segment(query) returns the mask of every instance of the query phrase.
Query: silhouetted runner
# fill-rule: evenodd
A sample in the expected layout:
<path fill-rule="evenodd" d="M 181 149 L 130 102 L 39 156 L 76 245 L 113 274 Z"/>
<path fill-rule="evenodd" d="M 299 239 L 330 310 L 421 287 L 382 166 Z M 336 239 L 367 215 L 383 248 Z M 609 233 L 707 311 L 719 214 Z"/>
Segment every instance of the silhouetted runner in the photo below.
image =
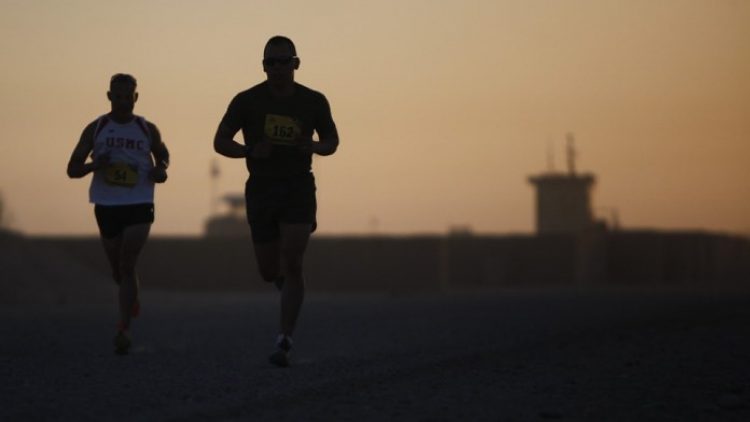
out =
<path fill-rule="evenodd" d="M 142 117 L 133 114 L 133 108 L 138 98 L 136 78 L 126 74 L 115 74 L 111 79 L 107 96 L 111 104 L 111 112 L 101 116 L 86 126 L 71 156 L 67 169 L 68 177 L 81 178 L 93 172 L 89 195 L 91 203 L 95 204 L 94 209 L 102 243 L 111 266 L 113 279 L 119 286 L 119 307 L 120 317 L 114 342 L 117 354 L 127 354 L 131 344 L 130 331 L 131 319 L 138 316 L 140 310 L 139 283 L 135 268 L 139 254 L 147 239 L 154 219 L 154 184 L 166 182 L 169 153 L 156 126 Z M 93 161 L 86 162 L 90 153 Z"/>
<path fill-rule="evenodd" d="M 337 130 L 331 115 L 330 107 L 324 95 L 295 82 L 294 75 L 300 64 L 293 41 L 285 37 L 275 36 L 268 40 L 263 55 L 263 69 L 267 76 L 266 81 L 236 95 L 229 105 L 215 135 L 214 148 L 219 154 L 232 158 L 245 158 L 250 175 L 245 186 L 247 216 L 260 274 L 265 281 L 274 283 L 281 291 L 280 332 L 276 341 L 276 350 L 270 357 L 271 363 L 284 367 L 289 365 L 289 357 L 292 346 L 292 336 L 304 297 L 303 258 L 311 234 L 316 228 L 316 187 L 311 168 L 312 154 L 331 155 L 336 151 L 339 142 Z M 232 139 L 242 129 L 245 146 Z M 315 131 L 319 141 L 311 139 Z"/>

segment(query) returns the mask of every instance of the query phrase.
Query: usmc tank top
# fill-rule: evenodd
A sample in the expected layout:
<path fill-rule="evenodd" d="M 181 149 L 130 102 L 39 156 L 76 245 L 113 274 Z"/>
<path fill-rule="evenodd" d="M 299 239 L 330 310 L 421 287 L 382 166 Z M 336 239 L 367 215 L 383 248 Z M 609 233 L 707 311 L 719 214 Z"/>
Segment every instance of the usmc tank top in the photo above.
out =
<path fill-rule="evenodd" d="M 91 203 L 102 205 L 123 205 L 145 203 L 153 203 L 154 193 L 154 184 L 148 176 L 154 165 L 151 153 L 151 141 L 148 127 L 144 118 L 136 115 L 130 122 L 122 124 L 115 122 L 106 115 L 102 115 L 97 121 L 94 137 L 92 156 L 96 157 L 102 155 L 110 155 L 109 164 L 105 167 L 94 172 L 89 192 L 89 199 Z"/>

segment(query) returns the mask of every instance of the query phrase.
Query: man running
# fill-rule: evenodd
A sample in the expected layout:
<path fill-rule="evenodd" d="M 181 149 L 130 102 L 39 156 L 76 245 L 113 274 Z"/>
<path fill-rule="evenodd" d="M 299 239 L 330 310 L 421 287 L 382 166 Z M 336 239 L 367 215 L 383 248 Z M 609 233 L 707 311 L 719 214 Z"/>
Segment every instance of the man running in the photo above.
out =
<path fill-rule="evenodd" d="M 292 336 L 304 297 L 303 259 L 310 235 L 316 228 L 316 187 L 311 168 L 312 154 L 331 155 L 336 151 L 339 142 L 337 130 L 331 114 L 330 107 L 324 95 L 295 82 L 294 75 L 300 64 L 294 43 L 288 38 L 276 35 L 266 42 L 262 63 L 267 80 L 236 95 L 231 102 L 216 132 L 214 146 L 217 153 L 232 158 L 245 158 L 250 175 L 245 185 L 246 207 L 256 259 L 261 276 L 265 281 L 274 283 L 281 291 L 280 331 L 276 341 L 276 351 L 268 358 L 272 364 L 283 367 L 289 366 L 289 356 L 292 346 Z M 244 146 L 232 139 L 242 129 Z M 311 139 L 315 131 L 319 141 Z"/>
<path fill-rule="evenodd" d="M 150 227 L 154 220 L 154 183 L 164 183 L 167 178 L 166 170 L 169 164 L 169 153 L 156 126 L 142 117 L 133 114 L 134 105 L 138 98 L 136 78 L 127 74 L 115 74 L 111 79 L 107 97 L 111 104 L 111 112 L 101 116 L 86 126 L 70 158 L 67 169 L 68 177 L 81 178 L 93 172 L 89 193 L 90 202 L 95 204 L 94 210 L 102 242 L 112 270 L 113 279 L 119 286 L 119 309 L 120 317 L 114 342 L 116 354 L 126 354 L 130 348 L 131 340 L 129 331 L 132 319 L 138 315 L 140 309 L 138 277 L 135 270 L 137 258 L 149 235 Z M 93 161 L 86 162 L 90 153 Z"/>

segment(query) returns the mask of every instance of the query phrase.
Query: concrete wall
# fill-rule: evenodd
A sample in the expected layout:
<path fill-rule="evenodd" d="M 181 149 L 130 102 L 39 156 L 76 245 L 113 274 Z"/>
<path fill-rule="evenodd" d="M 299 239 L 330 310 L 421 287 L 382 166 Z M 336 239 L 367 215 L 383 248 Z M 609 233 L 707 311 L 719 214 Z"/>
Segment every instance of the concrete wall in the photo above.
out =
<path fill-rule="evenodd" d="M 750 242 L 744 238 L 698 233 L 622 232 L 581 236 L 489 236 L 409 237 L 313 237 L 304 264 L 309 285 L 316 290 L 345 291 L 442 291 L 465 288 L 606 284 L 611 283 L 631 285 L 743 285 L 750 281 Z M 260 290 L 268 288 L 258 275 L 249 238 L 154 238 L 150 239 L 144 250 L 138 267 L 144 286 L 159 288 Z M 58 249 L 72 260 L 103 274 L 110 273 L 105 256 L 97 238 L 31 238 L 40 246 Z"/>
<path fill-rule="evenodd" d="M 667 232 L 655 232 L 643 231 L 611 234 L 606 237 L 606 246 L 608 253 L 606 274 L 609 281 L 624 284 L 650 284 L 657 283 L 671 285 L 750 285 L 750 241 L 744 238 L 707 233 Z"/>

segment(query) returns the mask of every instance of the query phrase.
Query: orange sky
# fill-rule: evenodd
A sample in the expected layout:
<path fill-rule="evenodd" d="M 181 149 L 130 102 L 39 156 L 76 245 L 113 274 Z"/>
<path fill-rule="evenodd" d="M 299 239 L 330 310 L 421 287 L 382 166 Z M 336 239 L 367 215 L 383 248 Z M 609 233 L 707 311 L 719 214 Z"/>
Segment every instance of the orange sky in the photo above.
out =
<path fill-rule="evenodd" d="M 750 1 L 628 0 L 333 1 L 277 1 L 271 2 L 178 0 L 118 2 L 82 1 L 0 1 L 0 128 L 0 190 L 13 228 L 29 234 L 95 234 L 96 227 L 87 195 L 89 179 L 71 180 L 65 176 L 65 165 L 84 125 L 109 109 L 105 94 L 110 74 L 127 71 L 138 77 L 140 98 L 135 110 L 158 125 L 173 156 L 169 182 L 158 187 L 155 234 L 200 234 L 210 209 L 209 163 L 216 158 L 221 166 L 220 193 L 240 192 L 247 174 L 242 161 L 222 158 L 212 152 L 212 135 L 231 97 L 263 79 L 260 62 L 263 45 L 270 36 L 283 33 L 296 41 L 302 64 L 296 80 L 328 95 L 342 144 L 336 156 L 316 158 L 314 166 L 318 182 L 320 233 L 443 233 L 452 225 L 469 225 L 478 233 L 532 232 L 535 200 L 526 176 L 546 170 L 548 145 L 554 148 L 556 169 L 564 169 L 564 133 L 575 132 L 579 170 L 597 173 L 594 208 L 602 216 L 615 207 L 625 228 L 702 229 L 750 233 L 750 34 Z"/>

